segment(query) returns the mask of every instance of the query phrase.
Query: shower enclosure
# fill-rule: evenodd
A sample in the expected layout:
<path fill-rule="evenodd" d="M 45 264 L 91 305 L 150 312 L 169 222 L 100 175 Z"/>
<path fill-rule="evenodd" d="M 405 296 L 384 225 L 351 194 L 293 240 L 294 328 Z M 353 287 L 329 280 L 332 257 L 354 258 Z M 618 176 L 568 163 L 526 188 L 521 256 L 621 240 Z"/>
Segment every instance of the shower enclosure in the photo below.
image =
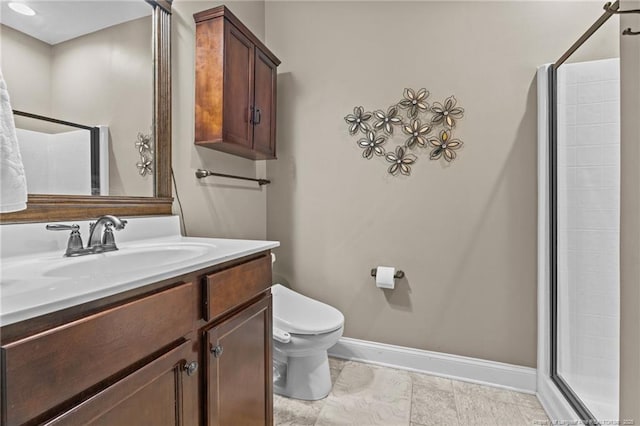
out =
<path fill-rule="evenodd" d="M 539 308 L 538 392 L 543 403 L 560 420 L 580 419 L 591 424 L 616 422 L 619 418 L 620 278 L 619 258 L 620 214 L 620 70 L 618 58 L 571 63 L 566 63 L 584 43 L 613 16 L 621 12 L 619 3 L 605 5 L 605 12 L 594 24 L 556 63 L 540 67 L 538 71 L 539 131 Z"/>

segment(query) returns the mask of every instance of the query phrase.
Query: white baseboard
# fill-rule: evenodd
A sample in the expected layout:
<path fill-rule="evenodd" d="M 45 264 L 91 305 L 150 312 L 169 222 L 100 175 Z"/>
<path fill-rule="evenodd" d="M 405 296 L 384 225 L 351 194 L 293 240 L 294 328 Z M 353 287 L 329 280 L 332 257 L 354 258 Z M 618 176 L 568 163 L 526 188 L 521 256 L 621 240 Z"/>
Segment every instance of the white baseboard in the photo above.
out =
<path fill-rule="evenodd" d="M 497 362 L 461 356 L 416 349 L 361 340 L 343 337 L 328 352 L 333 357 L 424 373 L 464 381 L 499 387 L 534 394 L 536 393 L 536 369 Z"/>

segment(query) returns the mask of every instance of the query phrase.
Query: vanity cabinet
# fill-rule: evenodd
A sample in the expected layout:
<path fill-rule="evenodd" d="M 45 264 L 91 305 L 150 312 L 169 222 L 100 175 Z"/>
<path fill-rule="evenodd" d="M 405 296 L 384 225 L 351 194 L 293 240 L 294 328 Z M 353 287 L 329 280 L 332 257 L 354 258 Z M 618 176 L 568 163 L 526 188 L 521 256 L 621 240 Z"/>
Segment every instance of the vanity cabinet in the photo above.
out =
<path fill-rule="evenodd" d="M 97 425 L 143 425 L 166 426 L 198 426 L 198 408 L 197 401 L 198 383 L 197 364 L 198 354 L 191 341 L 186 341 L 133 373 L 45 424 L 54 426 Z"/>
<path fill-rule="evenodd" d="M 196 71 L 195 144 L 251 159 L 276 159 L 276 103 L 277 67 L 281 61 L 243 24 L 224 5 L 194 14 L 196 25 Z"/>
<path fill-rule="evenodd" d="M 271 296 L 267 295 L 262 299 L 210 328 L 206 332 L 206 352 L 205 371 L 207 386 L 207 426 L 243 425 L 247 426 L 272 424 L 271 314 Z"/>
<path fill-rule="evenodd" d="M 91 393 L 90 389 L 99 384 L 107 385 L 127 376 L 142 364 L 167 351 L 167 347 L 178 342 L 192 330 L 194 321 L 192 300 L 195 296 L 195 285 L 187 283 L 113 307 L 43 331 L 2 345 L 3 380 L 2 399 L 2 424 L 17 425 L 48 418 L 51 414 L 68 409 L 70 401 L 81 401 Z"/>
<path fill-rule="evenodd" d="M 0 425 L 42 424 L 59 425 L 199 425 L 207 422 L 211 425 L 272 425 L 271 324 L 271 257 L 268 251 L 255 254 L 74 307 L 0 328 L 2 381 Z"/>
<path fill-rule="evenodd" d="M 242 264 L 207 275 L 204 280 L 203 315 L 209 321 L 202 329 L 204 359 L 203 360 L 206 385 L 206 422 L 209 426 L 244 425 L 272 425 L 272 300 L 270 292 L 271 280 L 271 256 L 262 256 Z"/>

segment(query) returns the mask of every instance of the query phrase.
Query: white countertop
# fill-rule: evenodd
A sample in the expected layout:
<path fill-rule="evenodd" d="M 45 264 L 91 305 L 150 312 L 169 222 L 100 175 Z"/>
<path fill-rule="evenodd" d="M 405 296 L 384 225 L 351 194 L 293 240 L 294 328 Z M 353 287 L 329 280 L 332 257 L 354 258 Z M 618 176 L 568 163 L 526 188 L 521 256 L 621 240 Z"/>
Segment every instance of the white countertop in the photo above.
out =
<path fill-rule="evenodd" d="M 114 233 L 119 251 L 71 258 L 63 257 L 69 232 L 49 232 L 44 229 L 44 224 L 0 225 L 0 326 L 6 325 L 88 302 L 252 254 L 278 247 L 280 242 L 270 241 L 184 237 L 180 235 L 177 216 L 148 218 L 126 218 L 129 222 L 123 231 Z M 89 222 L 77 222 L 83 230 L 87 228 Z M 82 233 L 85 243 L 88 235 L 86 231 Z"/>

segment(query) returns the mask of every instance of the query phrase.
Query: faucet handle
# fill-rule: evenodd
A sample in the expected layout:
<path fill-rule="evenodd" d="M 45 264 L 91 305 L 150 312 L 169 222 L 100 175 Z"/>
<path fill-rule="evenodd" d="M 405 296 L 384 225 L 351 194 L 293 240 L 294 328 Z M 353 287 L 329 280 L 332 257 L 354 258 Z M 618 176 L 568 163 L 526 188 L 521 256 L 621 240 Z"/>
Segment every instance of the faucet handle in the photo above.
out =
<path fill-rule="evenodd" d="M 113 233 L 113 224 L 108 222 L 106 224 L 105 222 L 105 227 L 104 232 L 102 238 L 102 244 L 105 246 L 111 246 L 116 247 L 115 243 L 115 239 Z"/>
<path fill-rule="evenodd" d="M 72 230 L 70 231 L 75 232 L 79 231 L 79 225 L 75 224 L 71 225 L 61 224 L 47 224 L 46 227 L 47 230 L 55 231 Z"/>
<path fill-rule="evenodd" d="M 68 240 L 67 247 L 65 255 L 66 257 L 77 255 L 80 250 L 83 250 L 83 245 L 82 238 L 79 231 L 79 225 L 75 224 L 71 225 L 59 224 L 47 224 L 45 229 L 55 231 L 72 230 Z"/>

